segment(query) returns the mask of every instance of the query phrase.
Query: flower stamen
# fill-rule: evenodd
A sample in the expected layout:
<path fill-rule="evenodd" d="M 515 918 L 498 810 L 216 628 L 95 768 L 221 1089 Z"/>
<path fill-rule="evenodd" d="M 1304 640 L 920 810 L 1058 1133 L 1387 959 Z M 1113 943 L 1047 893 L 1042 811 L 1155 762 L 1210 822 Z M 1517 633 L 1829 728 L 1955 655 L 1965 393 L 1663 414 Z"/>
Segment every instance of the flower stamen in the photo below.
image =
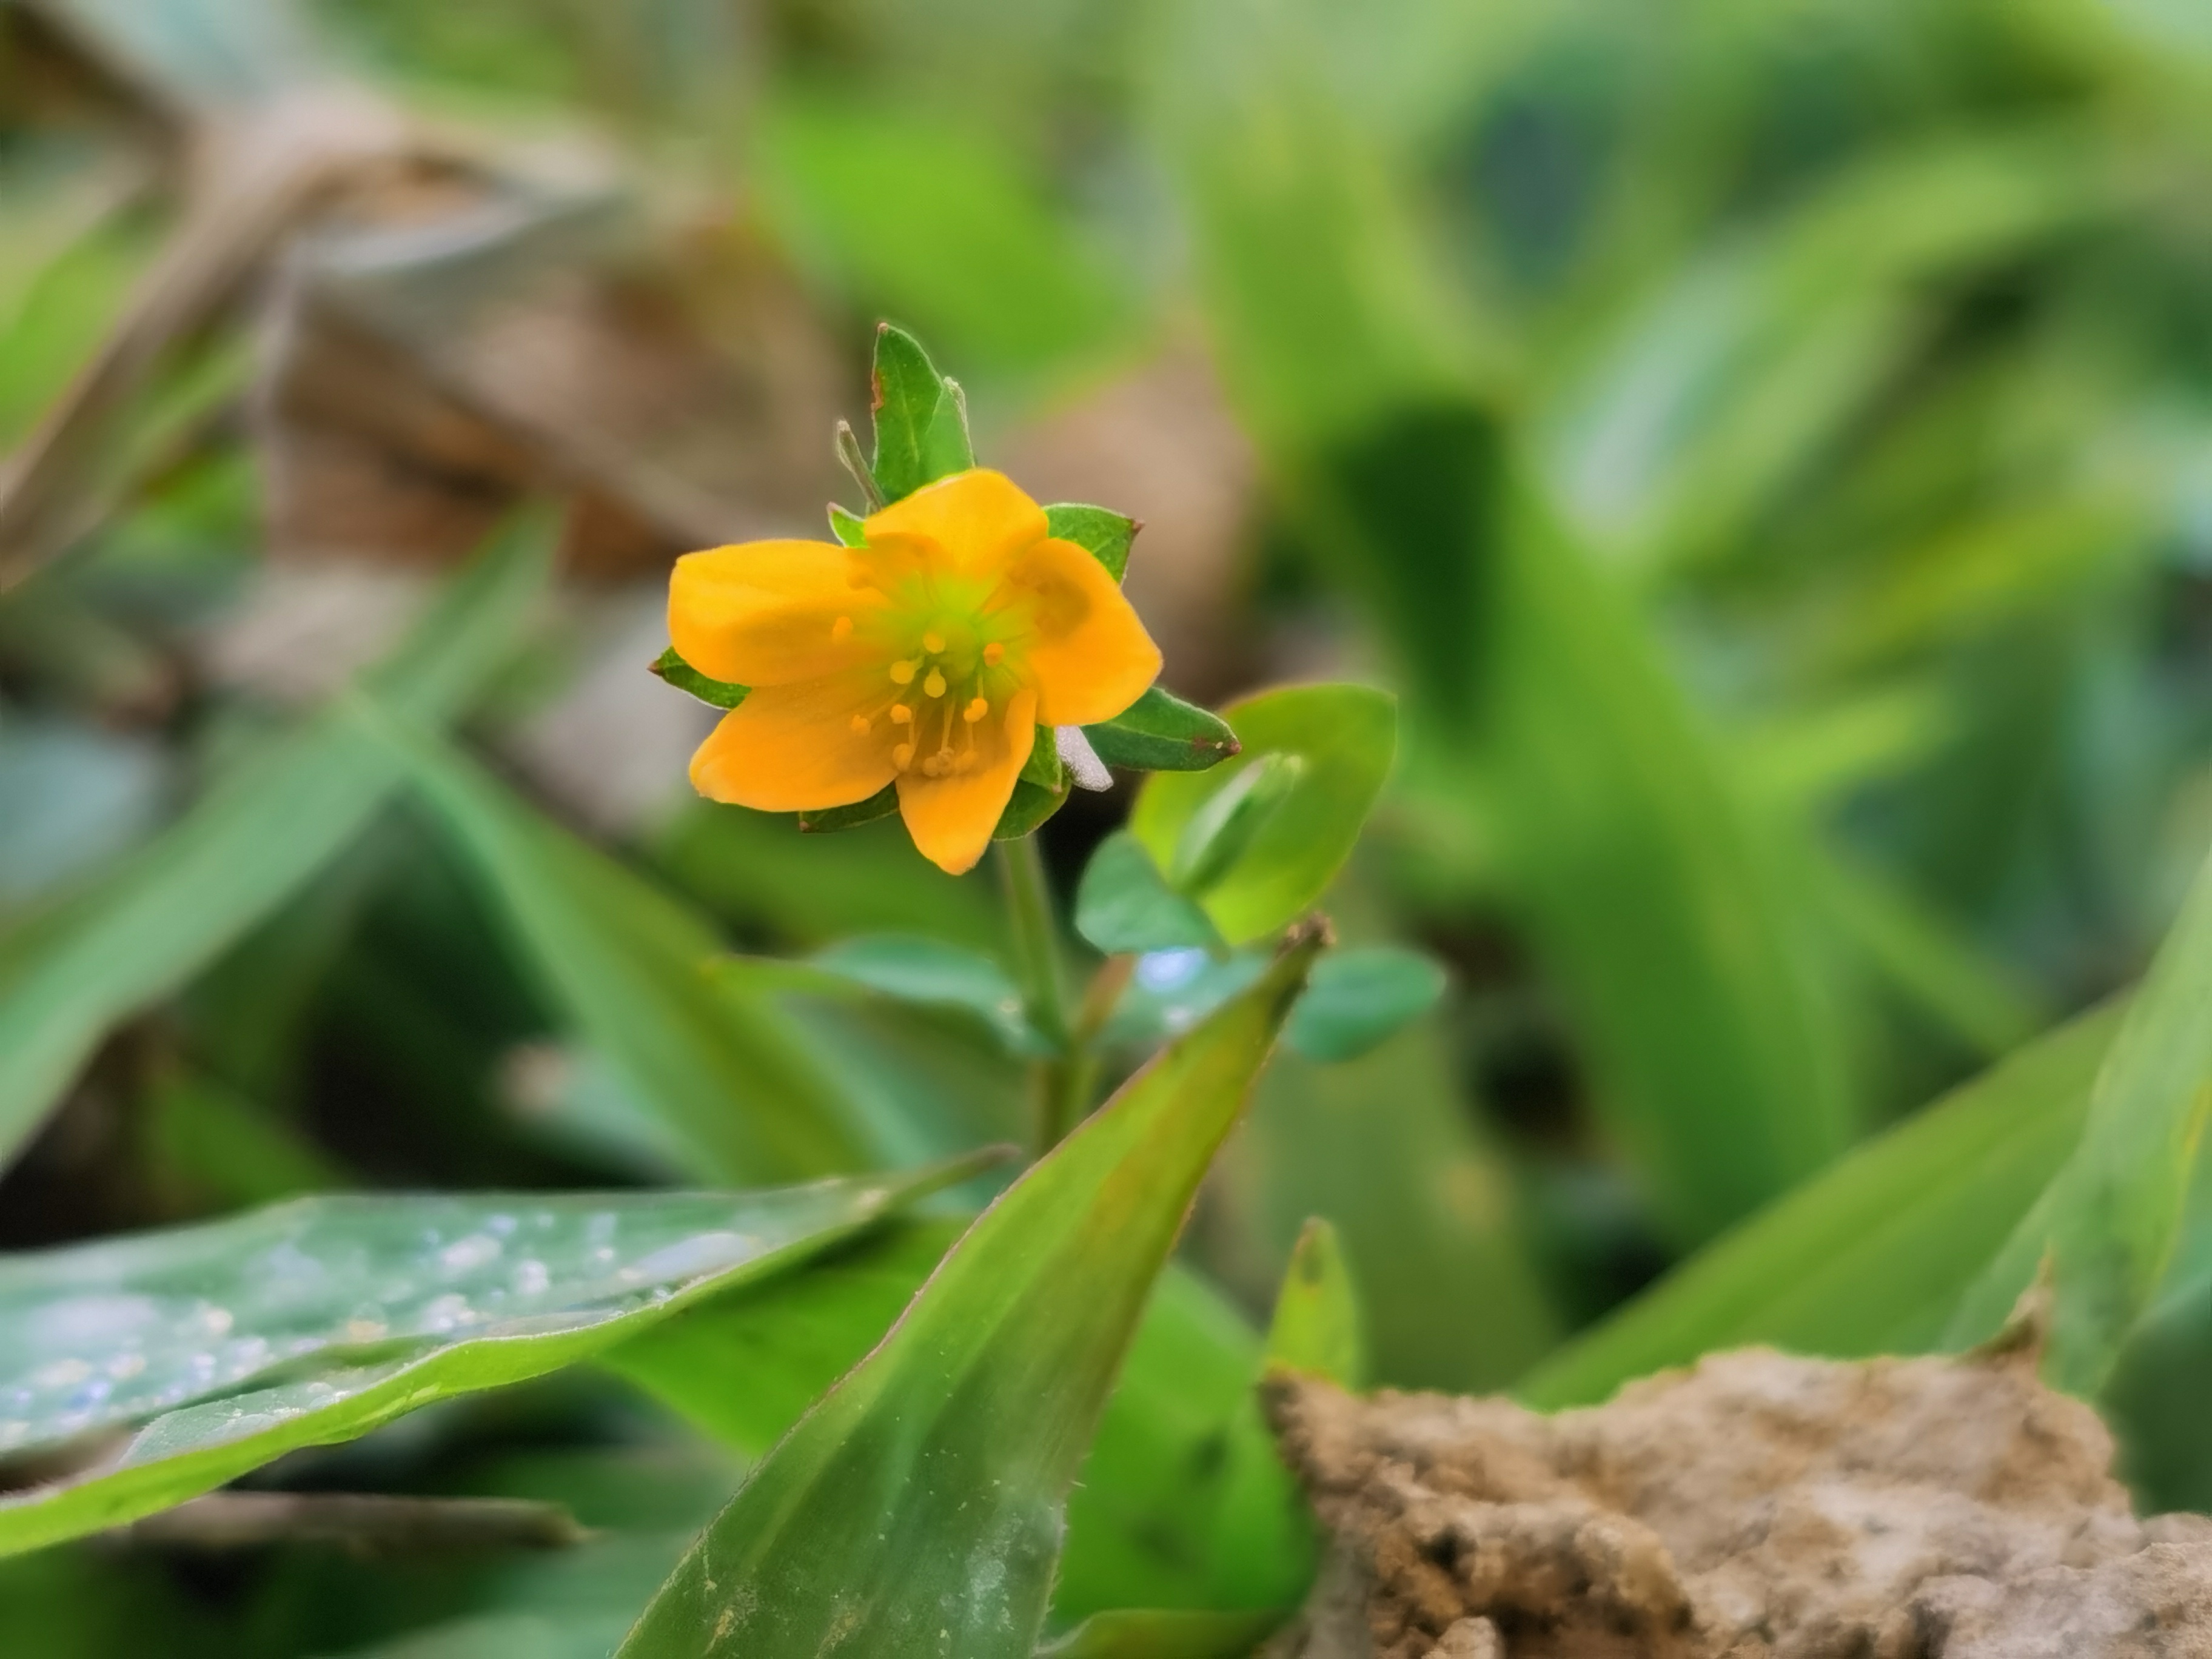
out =
<path fill-rule="evenodd" d="M 945 640 L 940 633 L 933 630 L 923 634 L 922 643 L 925 652 L 931 654 L 942 653 L 945 648 Z"/>
<path fill-rule="evenodd" d="M 890 667 L 890 677 L 896 684 L 903 685 L 910 684 L 916 675 L 918 665 L 911 659 L 899 659 L 892 662 Z"/>
<path fill-rule="evenodd" d="M 871 730 L 872 723 L 867 716 L 856 713 L 851 717 L 850 728 L 855 735 L 865 736 Z"/>
<path fill-rule="evenodd" d="M 842 615 L 836 619 L 831 630 L 832 640 L 836 642 L 842 642 L 849 637 L 854 629 L 852 617 Z"/>
<path fill-rule="evenodd" d="M 970 725 L 983 720 L 988 713 L 989 706 L 986 699 L 979 696 L 973 698 L 963 711 L 963 719 Z"/>
<path fill-rule="evenodd" d="M 923 688 L 927 695 L 933 698 L 942 697 L 947 690 L 947 684 L 941 672 L 933 668 L 924 682 Z"/>
<path fill-rule="evenodd" d="M 892 751 L 892 761 L 896 769 L 903 772 L 909 767 L 914 757 L 915 746 L 912 742 L 903 742 L 895 746 Z"/>
<path fill-rule="evenodd" d="M 987 644 L 981 655 L 985 666 L 995 667 L 1002 662 L 1006 653 L 1003 643 L 994 641 Z"/>
<path fill-rule="evenodd" d="M 911 722 L 913 716 L 912 708 L 902 703 L 894 703 L 889 711 L 890 720 L 896 725 L 904 726 Z"/>

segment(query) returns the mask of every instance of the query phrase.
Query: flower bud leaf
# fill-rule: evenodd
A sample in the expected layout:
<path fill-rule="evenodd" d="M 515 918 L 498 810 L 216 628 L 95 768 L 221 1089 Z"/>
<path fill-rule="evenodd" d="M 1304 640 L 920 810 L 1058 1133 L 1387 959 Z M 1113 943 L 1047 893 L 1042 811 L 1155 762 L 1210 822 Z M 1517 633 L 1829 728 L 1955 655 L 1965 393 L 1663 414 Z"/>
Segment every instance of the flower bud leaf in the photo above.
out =
<path fill-rule="evenodd" d="M 750 688 L 710 678 L 686 663 L 672 645 L 650 667 L 652 672 L 671 685 L 711 706 L 726 710 L 736 708 L 745 697 Z"/>
<path fill-rule="evenodd" d="M 875 452 L 870 471 L 886 503 L 895 502 L 932 481 L 973 468 L 975 462 L 963 396 L 957 384 L 943 378 L 914 337 L 887 323 L 879 325 L 872 374 Z"/>
<path fill-rule="evenodd" d="M 1119 581 L 1125 574 L 1135 535 L 1140 526 L 1136 520 L 1103 507 L 1082 504 L 1054 504 L 1045 508 L 1050 535 L 1081 547 L 1090 553 Z"/>
<path fill-rule="evenodd" d="M 1064 787 L 1055 792 L 1024 778 L 1018 779 L 1012 795 L 992 835 L 992 840 L 1011 840 L 1034 832 L 1066 805 L 1069 792 Z"/>
<path fill-rule="evenodd" d="M 1146 771 L 1205 771 L 1240 752 L 1236 734 L 1222 719 L 1154 686 L 1115 720 L 1083 728 L 1097 756 L 1108 765 Z"/>
<path fill-rule="evenodd" d="M 833 534 L 840 544 L 848 547 L 860 547 L 866 544 L 865 520 L 861 517 L 835 503 L 830 503 L 828 509 L 829 520 Z"/>

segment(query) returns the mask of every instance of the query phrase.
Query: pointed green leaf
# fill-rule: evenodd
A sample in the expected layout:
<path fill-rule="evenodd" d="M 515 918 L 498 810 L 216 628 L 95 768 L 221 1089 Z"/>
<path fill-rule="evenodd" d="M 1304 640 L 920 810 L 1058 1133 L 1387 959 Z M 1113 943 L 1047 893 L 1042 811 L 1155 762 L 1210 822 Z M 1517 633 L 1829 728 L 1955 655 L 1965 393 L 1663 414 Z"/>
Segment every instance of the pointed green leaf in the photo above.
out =
<path fill-rule="evenodd" d="M 1037 1659 L 1246 1659 L 1284 1620 L 1283 1614 L 1172 1610 L 1120 1610 L 1097 1614 L 1059 1640 L 1039 1650 Z"/>
<path fill-rule="evenodd" d="M 1241 754 L 1205 774 L 1158 774 L 1147 780 L 1131 818 L 1131 830 L 1163 869 L 1176 864 L 1185 832 L 1231 787 L 1252 788 L 1237 781 L 1267 757 L 1297 761 L 1297 768 L 1231 863 L 1207 884 L 1199 902 L 1229 944 L 1242 945 L 1266 937 L 1302 915 L 1319 899 L 1351 851 L 1389 772 L 1395 745 L 1395 700 L 1385 693 L 1357 685 L 1310 685 L 1262 692 L 1224 712 L 1243 748 Z"/>
<path fill-rule="evenodd" d="M 806 966 L 889 997 L 916 1005 L 963 1009 L 977 1015 L 1014 1052 L 1036 1052 L 1041 1040 L 1025 1018 L 1022 995 L 1002 964 L 992 957 L 935 939 L 886 934 L 865 935 L 840 942 L 809 958 Z"/>
<path fill-rule="evenodd" d="M 1139 524 L 1135 520 L 1103 507 L 1079 504 L 1054 504 L 1045 508 L 1049 532 L 1054 538 L 1074 544 L 1093 555 L 1118 582 L 1124 577 Z"/>
<path fill-rule="evenodd" d="M 886 501 L 893 503 L 932 481 L 969 469 L 975 465 L 963 400 L 957 386 L 939 374 L 918 342 L 903 331 L 886 323 L 878 326 L 872 377 L 872 396 L 876 445 L 871 471 Z"/>
<path fill-rule="evenodd" d="M 722 947 L 711 926 L 667 894 L 532 809 L 476 764 L 428 736 L 386 719 L 378 727 L 493 898 L 534 973 L 639 1103 L 659 1116 L 701 1172 L 732 1182 L 784 1179 L 863 1166 L 868 1160 L 854 1113 L 823 1066 L 766 999 L 710 981 L 702 969 Z"/>
<path fill-rule="evenodd" d="M 1331 1062 L 1356 1060 L 1434 1007 L 1446 988 L 1446 975 L 1440 963 L 1419 952 L 1397 945 L 1345 949 L 1318 964 L 1307 994 L 1301 1000 L 1285 1030 L 1285 1042 L 1310 1059 Z"/>
<path fill-rule="evenodd" d="M 723 709 L 735 708 L 744 700 L 750 688 L 710 678 L 684 662 L 672 645 L 651 665 L 651 672 L 672 686 L 708 704 Z"/>
<path fill-rule="evenodd" d="M 2179 1235 L 2198 1148 L 2212 1112 L 2212 858 L 2209 858 L 2127 1012 L 2097 1075 L 2080 1145 L 1961 1303 L 1948 1335 L 1957 1346 L 1984 1340 L 1999 1329 L 2017 1297 L 2047 1270 L 2052 1297 L 2045 1372 L 2055 1385 L 2087 1396 L 2108 1376 L 2124 1338 L 2154 1295 Z"/>
<path fill-rule="evenodd" d="M 1302 1229 L 1278 1297 L 1266 1344 L 1266 1362 L 1324 1377 L 1349 1390 L 1364 1386 L 1366 1371 L 1364 1336 L 1357 1293 L 1336 1229 L 1324 1218 L 1314 1218 Z"/>
<path fill-rule="evenodd" d="M 887 786 L 866 800 L 846 806 L 798 813 L 798 827 L 805 833 L 829 833 L 858 827 L 895 814 L 899 810 L 896 787 Z"/>
<path fill-rule="evenodd" d="M 29 1136 L 112 1025 L 178 989 L 230 944 L 297 893 L 362 832 L 398 781 L 399 771 L 347 707 L 337 707 L 256 755 L 227 775 L 171 828 L 68 902 L 0 936 L 0 1166 Z M 460 710 L 506 659 L 532 595 L 550 570 L 552 525 L 535 516 L 510 527 L 450 584 L 395 653 L 366 678 L 376 693 L 416 720 L 437 722 Z"/>
<path fill-rule="evenodd" d="M 756 1194 L 522 1194 L 314 1198 L 198 1226 L 0 1259 L 1 1449 L 21 1450 L 143 1422 L 126 1445 L 57 1482 L 0 1497 L 0 1553 L 28 1549 L 118 1524 L 210 1489 L 299 1446 L 340 1443 L 442 1397 L 519 1381 L 570 1364 L 714 1291 L 779 1270 L 855 1231 L 902 1202 L 970 1171 L 972 1162 L 902 1176 L 846 1180 Z"/>
<path fill-rule="evenodd" d="M 1141 842 L 1127 831 L 1118 831 L 1099 844 L 1079 883 L 1074 916 L 1075 929 L 1089 942 L 1108 954 L 1154 952 L 1188 947 L 1208 949 L 1218 947 L 1219 939 L 1204 910 L 1170 888 Z"/>
<path fill-rule="evenodd" d="M 1540 1364 L 1515 1389 L 1528 1402 L 1547 1408 L 1600 1401 L 1626 1380 L 1692 1361 L 1705 1352 L 1759 1343 L 1841 1358 L 1936 1349 L 1954 1308 L 2064 1162 L 2080 1134 L 2092 1084 L 2119 1023 L 2120 1009 L 2109 1006 L 2069 1022 L 1843 1160 L 1720 1239 Z"/>
<path fill-rule="evenodd" d="M 1205 771 L 1240 751 L 1237 737 L 1225 721 L 1154 686 L 1115 720 L 1083 728 L 1096 753 L 1106 764 L 1146 771 Z"/>
<path fill-rule="evenodd" d="M 623 1659 L 687 1659 L 714 1650 L 810 1654 L 833 1642 L 852 1656 L 935 1651 L 970 1659 L 1028 1659 L 1045 1616 L 1066 1498 L 1126 1347 L 1211 1158 L 1231 1127 L 1319 945 L 1311 934 L 1296 941 L 1263 981 L 1162 1055 L 1012 1187 L 953 1249 L 891 1334 L 776 1446 L 646 1612 L 622 1650 Z"/>

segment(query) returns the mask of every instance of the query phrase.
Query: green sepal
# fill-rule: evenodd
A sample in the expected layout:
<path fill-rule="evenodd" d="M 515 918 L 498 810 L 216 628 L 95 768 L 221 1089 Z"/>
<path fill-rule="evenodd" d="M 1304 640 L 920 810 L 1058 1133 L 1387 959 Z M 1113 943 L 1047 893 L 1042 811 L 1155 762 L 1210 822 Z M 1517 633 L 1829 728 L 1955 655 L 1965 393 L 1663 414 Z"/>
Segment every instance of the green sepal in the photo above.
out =
<path fill-rule="evenodd" d="M 1011 799 L 992 834 L 993 840 L 1011 840 L 1034 832 L 1066 805 L 1069 792 L 1054 793 L 1024 779 L 1018 780 Z"/>
<path fill-rule="evenodd" d="M 833 502 L 828 507 L 829 522 L 833 534 L 840 544 L 849 548 L 859 548 L 866 545 L 866 540 L 864 518 Z"/>
<path fill-rule="evenodd" d="M 827 833 L 860 827 L 896 812 L 898 805 L 896 787 L 888 785 L 875 794 L 859 803 L 798 813 L 799 828 L 805 833 Z"/>
<path fill-rule="evenodd" d="M 1065 794 L 1068 787 L 1068 781 L 1064 763 L 1060 757 L 1053 728 L 1040 726 L 1036 728 L 1030 751 L 1018 775 L 1021 780 L 1056 794 Z"/>
<path fill-rule="evenodd" d="M 672 686 L 708 704 L 723 709 L 733 709 L 743 702 L 750 688 L 708 678 L 685 662 L 671 645 L 651 666 L 651 671 Z"/>
<path fill-rule="evenodd" d="M 1055 504 L 1045 507 L 1049 534 L 1090 551 L 1118 582 L 1124 577 L 1134 537 L 1140 526 L 1139 520 L 1100 507 L 1082 504 Z"/>
<path fill-rule="evenodd" d="M 896 501 L 934 480 L 970 469 L 975 465 L 964 398 L 957 385 L 939 374 L 916 339 L 886 322 L 879 325 L 872 378 L 875 441 L 872 475 L 886 503 Z"/>
<path fill-rule="evenodd" d="M 1147 690 L 1135 703 L 1113 720 L 1082 728 L 1101 761 L 1109 765 L 1147 771 L 1204 771 L 1239 753 L 1242 748 L 1231 726 L 1212 713 L 1184 702 L 1156 686 Z"/>

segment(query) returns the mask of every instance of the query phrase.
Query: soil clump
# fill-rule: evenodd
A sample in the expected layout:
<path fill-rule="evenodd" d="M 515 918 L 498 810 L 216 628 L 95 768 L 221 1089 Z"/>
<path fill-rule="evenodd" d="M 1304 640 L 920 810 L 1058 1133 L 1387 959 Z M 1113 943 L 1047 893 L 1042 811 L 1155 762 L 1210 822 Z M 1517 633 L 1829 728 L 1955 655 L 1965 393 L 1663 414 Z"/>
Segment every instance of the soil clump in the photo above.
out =
<path fill-rule="evenodd" d="M 1545 1417 L 1506 1401 L 1384 1392 L 1358 1399 L 1318 1380 L 1279 1373 L 1267 1399 L 1283 1448 L 1333 1540 L 1321 1582 L 1300 1621 L 1270 1649 L 1271 1659 L 2212 1659 L 2212 1519 L 2191 1515 L 2137 1520 L 2112 1470 L 2113 1442 L 2091 1407 L 2044 1386 L 2032 1351 L 1838 1364 L 1753 1348 L 1628 1385 L 1607 1405 Z"/>

